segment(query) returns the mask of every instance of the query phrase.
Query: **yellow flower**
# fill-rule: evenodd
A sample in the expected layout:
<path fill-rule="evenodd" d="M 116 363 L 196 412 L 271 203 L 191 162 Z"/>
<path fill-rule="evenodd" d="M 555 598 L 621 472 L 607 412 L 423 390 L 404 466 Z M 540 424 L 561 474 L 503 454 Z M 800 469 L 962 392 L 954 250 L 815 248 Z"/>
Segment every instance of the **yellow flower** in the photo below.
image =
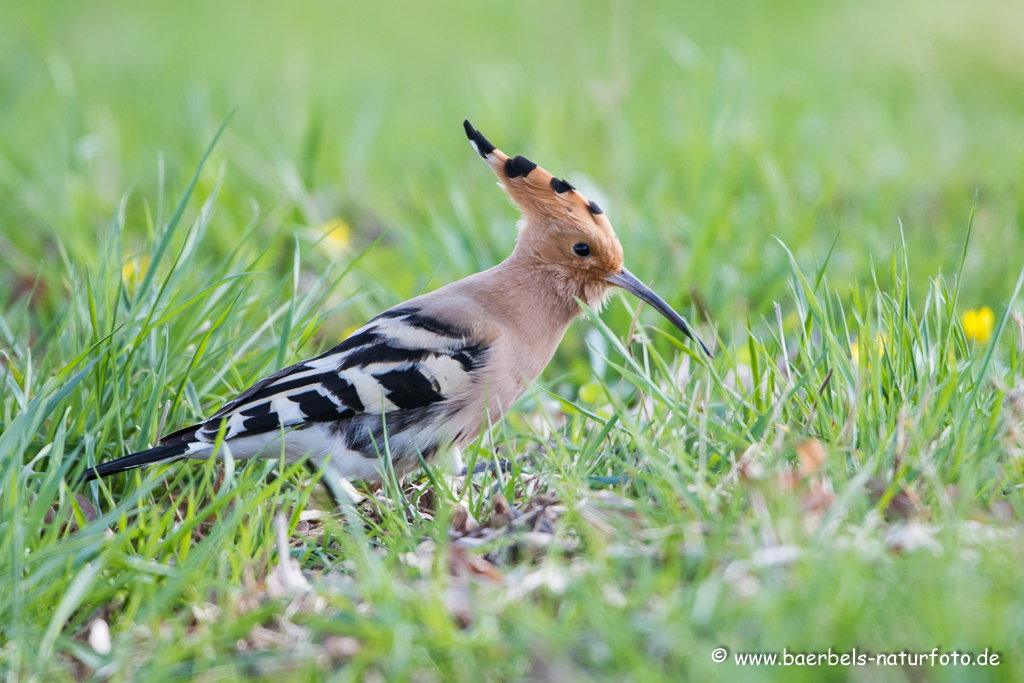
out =
<path fill-rule="evenodd" d="M 991 338 L 995 322 L 995 317 L 993 312 L 989 307 L 985 306 L 977 310 L 969 310 L 963 313 L 961 317 L 961 322 L 965 335 L 970 339 L 984 344 L 988 342 Z"/>
<path fill-rule="evenodd" d="M 144 255 L 140 257 L 131 259 L 125 262 L 122 267 L 122 279 L 128 285 L 134 285 L 136 281 L 143 280 L 150 264 L 150 255 Z"/>
<path fill-rule="evenodd" d="M 343 220 L 339 218 L 321 225 L 317 231 L 324 236 L 318 243 L 318 248 L 330 255 L 337 255 L 345 252 L 348 248 L 350 244 L 351 232 L 349 225 Z"/>
<path fill-rule="evenodd" d="M 875 339 L 876 353 L 871 355 L 881 357 L 885 351 L 885 344 L 887 341 L 887 333 L 877 333 Z M 850 349 L 852 359 L 855 365 L 859 365 L 859 361 L 860 357 L 858 340 L 854 340 L 851 344 Z M 869 357 L 868 365 L 870 366 L 871 357 Z"/>

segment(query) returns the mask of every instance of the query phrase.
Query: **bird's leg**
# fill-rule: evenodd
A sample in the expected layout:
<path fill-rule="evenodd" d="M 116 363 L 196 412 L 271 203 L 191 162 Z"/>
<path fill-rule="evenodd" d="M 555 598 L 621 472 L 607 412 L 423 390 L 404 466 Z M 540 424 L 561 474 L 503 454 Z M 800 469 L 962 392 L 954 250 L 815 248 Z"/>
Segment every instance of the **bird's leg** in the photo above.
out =
<path fill-rule="evenodd" d="M 496 462 L 492 461 L 481 462 L 475 464 L 472 474 L 479 474 L 485 472 L 492 472 L 496 471 L 507 472 L 511 467 L 512 463 L 510 459 L 502 458 Z M 459 476 L 467 476 L 469 473 L 468 467 L 463 467 Z"/>
<path fill-rule="evenodd" d="M 312 472 L 322 474 L 321 480 L 329 496 L 334 504 L 335 509 L 341 512 L 351 519 L 355 519 L 355 506 L 363 500 L 363 496 L 358 493 L 354 486 L 333 467 L 329 462 L 319 466 L 307 459 L 306 465 Z"/>

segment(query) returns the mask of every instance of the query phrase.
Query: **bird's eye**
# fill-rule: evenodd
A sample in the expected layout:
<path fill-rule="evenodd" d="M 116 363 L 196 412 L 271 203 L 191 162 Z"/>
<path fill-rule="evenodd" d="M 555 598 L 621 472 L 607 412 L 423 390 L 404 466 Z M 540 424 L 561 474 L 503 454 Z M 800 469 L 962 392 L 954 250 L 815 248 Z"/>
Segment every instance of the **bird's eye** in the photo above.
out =
<path fill-rule="evenodd" d="M 576 255 L 583 258 L 591 256 L 591 251 L 590 247 L 586 244 L 581 242 L 574 245 L 573 250 Z"/>

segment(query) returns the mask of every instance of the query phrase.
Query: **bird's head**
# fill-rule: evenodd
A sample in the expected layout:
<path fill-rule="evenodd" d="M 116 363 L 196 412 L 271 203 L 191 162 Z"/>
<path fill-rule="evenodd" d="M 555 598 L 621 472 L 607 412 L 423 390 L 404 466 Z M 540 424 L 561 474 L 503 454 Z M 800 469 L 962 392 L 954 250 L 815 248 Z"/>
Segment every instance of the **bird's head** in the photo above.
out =
<path fill-rule="evenodd" d="M 568 182 L 554 176 L 541 167 L 521 156 L 509 157 L 491 143 L 466 120 L 463 125 L 471 144 L 499 178 L 503 187 L 523 214 L 516 249 L 519 255 L 552 274 L 563 295 L 568 298 L 577 297 L 591 306 L 599 306 L 612 286 L 617 286 L 634 294 L 657 310 L 700 346 L 710 356 L 710 351 L 676 311 L 624 267 L 623 249 L 608 218 L 597 204 L 589 200 Z"/>

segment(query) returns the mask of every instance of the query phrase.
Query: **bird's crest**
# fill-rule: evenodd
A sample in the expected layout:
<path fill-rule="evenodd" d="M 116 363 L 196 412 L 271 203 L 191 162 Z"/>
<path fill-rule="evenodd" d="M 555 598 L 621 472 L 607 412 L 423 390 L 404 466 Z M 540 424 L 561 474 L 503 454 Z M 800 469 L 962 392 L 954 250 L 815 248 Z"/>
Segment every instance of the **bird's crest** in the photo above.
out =
<path fill-rule="evenodd" d="M 600 207 L 594 202 L 587 199 L 583 194 L 567 181 L 554 176 L 543 168 L 522 156 L 510 157 L 492 144 L 466 119 L 464 126 L 468 138 L 476 151 L 488 164 L 500 180 L 507 193 L 522 211 L 528 225 L 554 221 L 575 227 L 586 233 L 617 240 L 609 220 Z"/>

